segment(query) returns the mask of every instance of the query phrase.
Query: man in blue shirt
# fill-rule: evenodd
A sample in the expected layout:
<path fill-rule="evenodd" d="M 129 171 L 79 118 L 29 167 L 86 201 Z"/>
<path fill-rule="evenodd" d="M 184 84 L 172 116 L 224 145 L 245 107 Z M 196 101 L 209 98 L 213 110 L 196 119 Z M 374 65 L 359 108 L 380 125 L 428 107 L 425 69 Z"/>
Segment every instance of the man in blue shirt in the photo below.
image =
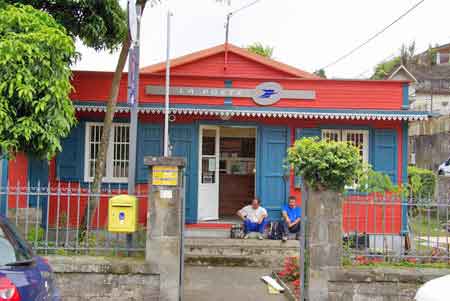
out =
<path fill-rule="evenodd" d="M 289 233 L 296 234 L 296 237 L 298 240 L 300 233 L 301 208 L 297 206 L 296 202 L 296 198 L 294 196 L 290 196 L 288 200 L 288 204 L 284 206 L 282 210 L 283 224 L 283 236 L 281 240 L 286 241 L 288 237 L 287 237 Z"/>

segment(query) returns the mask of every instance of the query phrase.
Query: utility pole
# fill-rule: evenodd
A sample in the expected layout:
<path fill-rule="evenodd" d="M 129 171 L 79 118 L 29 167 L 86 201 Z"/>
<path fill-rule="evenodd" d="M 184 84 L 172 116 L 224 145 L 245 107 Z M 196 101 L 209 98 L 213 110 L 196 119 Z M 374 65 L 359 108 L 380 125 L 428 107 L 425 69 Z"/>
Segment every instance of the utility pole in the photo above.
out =
<path fill-rule="evenodd" d="M 137 137 L 138 110 L 139 96 L 139 50 L 140 26 L 141 6 L 136 4 L 134 0 L 129 0 L 129 24 L 131 41 L 131 45 L 129 53 L 128 87 L 128 102 L 131 106 L 130 115 L 130 144 L 129 155 L 128 178 L 128 194 L 135 194 L 136 170 L 136 159 Z"/>
<path fill-rule="evenodd" d="M 136 160 L 137 138 L 138 113 L 139 93 L 139 65 L 140 45 L 139 41 L 140 37 L 140 21 L 142 6 L 135 3 L 135 0 L 128 0 L 128 7 L 129 15 L 128 17 L 131 42 L 131 46 L 129 52 L 128 88 L 127 103 L 132 106 L 130 110 L 129 151 L 128 180 L 128 195 L 135 195 L 136 175 Z M 130 248 L 132 245 L 132 234 L 127 234 L 127 244 Z"/>
<path fill-rule="evenodd" d="M 170 156 L 169 147 L 170 144 L 169 139 L 169 117 L 170 113 L 169 109 L 170 93 L 170 35 L 171 29 L 170 27 L 171 23 L 171 19 L 172 13 L 168 10 L 167 17 L 167 34 L 166 57 L 166 66 L 165 89 L 165 107 L 164 114 L 165 112 L 164 133 L 164 157 Z"/>
<path fill-rule="evenodd" d="M 225 71 L 227 69 L 228 59 L 228 49 L 229 39 L 230 25 L 231 17 L 238 13 L 239 12 L 248 8 L 263 0 L 255 0 L 235 10 L 228 13 L 226 18 L 225 33 L 225 50 L 224 67 Z"/>

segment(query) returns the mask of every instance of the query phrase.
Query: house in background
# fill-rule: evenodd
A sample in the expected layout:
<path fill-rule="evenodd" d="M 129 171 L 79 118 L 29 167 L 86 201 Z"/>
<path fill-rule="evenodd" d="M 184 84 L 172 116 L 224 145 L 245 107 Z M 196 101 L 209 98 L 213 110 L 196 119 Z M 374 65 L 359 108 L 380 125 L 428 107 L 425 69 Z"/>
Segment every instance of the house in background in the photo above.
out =
<path fill-rule="evenodd" d="M 387 79 L 402 80 L 406 80 L 411 82 L 409 95 L 410 93 L 411 110 L 426 111 L 441 115 L 450 115 L 450 64 L 449 60 L 450 50 L 450 44 L 439 46 L 417 55 L 417 63 L 411 64 L 407 67 L 403 65 L 397 66 L 390 74 Z M 431 65 L 429 60 L 432 60 Z M 432 54 L 430 58 L 430 51 Z"/>
<path fill-rule="evenodd" d="M 406 67 L 404 65 L 396 66 L 387 79 L 398 80 L 405 80 L 410 81 L 409 90 L 409 94 L 412 110 L 425 111 L 432 113 L 432 118 L 426 121 L 416 121 L 410 123 L 409 137 L 410 163 L 422 168 L 436 170 L 439 165 L 450 157 L 450 63 L 449 59 L 450 53 L 450 44 L 446 44 L 431 49 L 418 55 L 417 56 L 417 62 Z"/>
<path fill-rule="evenodd" d="M 300 179 L 285 167 L 286 149 L 299 137 L 314 137 L 352 143 L 360 149 L 362 159 L 376 170 L 389 175 L 395 184 L 407 183 L 408 125 L 410 121 L 427 119 L 427 113 L 409 110 L 408 81 L 326 80 L 288 65 L 250 53 L 240 47 L 220 45 L 172 60 L 171 79 L 171 105 L 170 142 L 172 155 L 186 158 L 186 222 L 195 224 L 228 219 L 254 196 L 258 196 L 272 219 L 280 219 L 280 210 L 290 194 L 301 198 Z M 95 156 L 99 146 L 106 103 L 113 74 L 109 72 L 75 71 L 72 83 L 75 89 L 71 96 L 79 123 L 62 143 L 63 151 L 50 163 L 19 156 L 9 163 L 9 184 L 19 181 L 33 185 L 66 185 L 88 187 L 94 174 Z M 158 64 L 141 69 L 140 81 L 139 119 L 137 143 L 137 187 L 142 191 L 147 185 L 148 170 L 143 163 L 144 156 L 158 156 L 162 155 L 163 137 L 165 64 Z M 104 181 L 115 189 L 126 188 L 129 158 L 129 107 L 126 102 L 127 88 L 127 75 L 123 74 Z M 399 235 L 405 231 L 406 221 L 399 204 L 389 211 L 384 230 Z M 381 220 L 366 222 L 355 218 L 344 225 L 346 232 L 376 233 L 381 231 Z M 345 211 L 348 216 L 357 216 L 354 211 L 363 208 L 349 206 Z M 145 223 L 146 204 L 142 204 L 140 218 Z M 68 218 L 73 220 L 72 211 Z"/>

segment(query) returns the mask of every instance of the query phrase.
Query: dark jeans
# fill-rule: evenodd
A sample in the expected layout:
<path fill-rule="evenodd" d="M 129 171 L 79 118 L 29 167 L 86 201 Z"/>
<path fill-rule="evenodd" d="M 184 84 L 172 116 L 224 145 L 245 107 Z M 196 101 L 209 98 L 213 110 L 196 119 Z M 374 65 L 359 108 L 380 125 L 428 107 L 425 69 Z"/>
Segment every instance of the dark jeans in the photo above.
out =
<path fill-rule="evenodd" d="M 263 220 L 261 224 L 255 223 L 246 218 L 244 221 L 244 233 L 247 234 L 250 232 L 258 232 L 262 234 L 264 233 L 265 226 L 266 226 L 268 221 L 267 218 Z"/>
<path fill-rule="evenodd" d="M 283 221 L 283 229 L 284 235 L 291 233 L 299 235 L 300 231 L 300 222 L 293 226 L 294 227 L 289 227 L 286 221 Z"/>

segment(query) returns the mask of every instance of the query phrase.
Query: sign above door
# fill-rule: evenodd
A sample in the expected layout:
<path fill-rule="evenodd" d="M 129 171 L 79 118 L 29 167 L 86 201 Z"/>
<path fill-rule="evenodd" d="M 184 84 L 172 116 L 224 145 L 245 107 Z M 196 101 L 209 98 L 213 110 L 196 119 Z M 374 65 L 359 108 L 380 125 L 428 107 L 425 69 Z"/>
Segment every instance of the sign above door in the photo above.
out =
<path fill-rule="evenodd" d="M 264 106 L 272 105 L 276 103 L 281 99 L 308 100 L 312 100 L 316 99 L 316 93 L 312 90 L 284 90 L 280 84 L 273 82 L 263 82 L 254 89 L 232 88 L 191 87 L 171 87 L 169 90 L 169 94 L 173 96 L 183 96 L 206 97 L 225 97 L 252 98 L 256 104 Z M 148 85 L 145 89 L 146 95 L 165 95 L 165 87 L 163 86 Z"/>

